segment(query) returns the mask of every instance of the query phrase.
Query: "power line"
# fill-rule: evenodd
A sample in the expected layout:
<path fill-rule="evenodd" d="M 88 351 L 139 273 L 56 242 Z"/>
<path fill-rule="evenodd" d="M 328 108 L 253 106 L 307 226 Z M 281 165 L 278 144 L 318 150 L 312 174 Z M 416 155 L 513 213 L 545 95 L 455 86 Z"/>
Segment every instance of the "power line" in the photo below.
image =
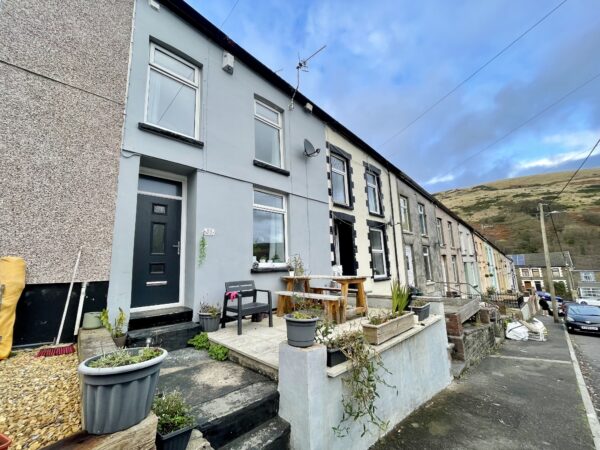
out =
<path fill-rule="evenodd" d="M 546 19 L 563 5 L 568 0 L 564 0 L 552 9 L 526 30 L 481 66 L 474 71 L 466 78 L 453 88 L 432 104 L 414 119 L 382 143 L 380 145 L 381 148 L 386 145 L 409 128 L 415 123 L 427 114 L 474 77 L 485 68 L 509 49 L 531 31 L 539 25 Z"/>
<path fill-rule="evenodd" d="M 517 126 L 513 128 L 505 134 L 480 150 L 464 159 L 449 170 L 448 172 L 451 172 L 460 167 L 466 162 L 477 156 L 502 141 L 515 132 L 536 119 L 555 106 L 584 87 L 591 83 L 600 77 L 600 73 L 598 73 L 583 83 L 574 88 L 555 101 L 550 104 Z"/>
<path fill-rule="evenodd" d="M 589 158 L 598 146 L 600 143 L 600 138 L 599 138 L 591 149 L 590 151 L 582 162 L 569 179 L 565 185 L 562 189 L 551 201 L 555 201 L 565 190 Z"/>
<path fill-rule="evenodd" d="M 224 25 L 228 20 L 233 12 L 237 6 L 240 0 L 236 0 L 234 4 L 224 20 L 223 21 L 220 27 L 222 28 Z"/>

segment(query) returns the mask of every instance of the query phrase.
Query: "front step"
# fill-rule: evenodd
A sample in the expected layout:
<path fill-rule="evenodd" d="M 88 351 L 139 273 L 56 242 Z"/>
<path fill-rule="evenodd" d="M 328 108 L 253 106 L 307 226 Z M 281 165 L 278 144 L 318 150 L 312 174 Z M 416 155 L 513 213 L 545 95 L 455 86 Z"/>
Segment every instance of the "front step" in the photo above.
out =
<path fill-rule="evenodd" d="M 182 306 L 154 310 L 133 312 L 130 317 L 128 328 L 129 331 L 144 329 L 186 322 L 191 322 L 193 318 L 193 310 L 190 308 Z"/>
<path fill-rule="evenodd" d="M 289 445 L 290 435 L 290 424 L 279 417 L 275 417 L 235 439 L 221 448 L 223 450 L 255 450 L 259 449 L 266 450 L 287 450 L 291 447 Z"/>
<path fill-rule="evenodd" d="M 148 337 L 151 339 L 150 345 L 163 348 L 168 351 L 172 351 L 185 348 L 189 339 L 201 332 L 199 324 L 188 321 L 188 322 L 177 323 L 168 325 L 156 326 L 148 328 L 131 331 L 128 332 L 127 347 L 141 347 L 146 346 Z"/>

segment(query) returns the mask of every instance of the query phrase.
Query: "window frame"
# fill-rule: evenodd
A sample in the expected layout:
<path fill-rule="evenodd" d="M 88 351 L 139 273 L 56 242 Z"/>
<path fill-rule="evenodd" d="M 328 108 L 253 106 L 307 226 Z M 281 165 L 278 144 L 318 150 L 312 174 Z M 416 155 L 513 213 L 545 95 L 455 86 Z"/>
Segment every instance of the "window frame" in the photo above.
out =
<path fill-rule="evenodd" d="M 425 211 L 425 205 L 422 203 L 418 203 L 418 207 L 419 225 L 419 230 L 421 235 L 424 236 L 428 236 L 427 219 L 427 215 Z"/>
<path fill-rule="evenodd" d="M 451 255 L 451 261 L 453 272 L 454 280 L 456 284 L 460 284 L 459 272 L 458 263 L 458 259 L 456 255 Z"/>
<path fill-rule="evenodd" d="M 579 296 L 584 299 L 589 298 L 600 298 L 600 288 L 596 287 L 579 287 Z M 594 294 L 597 293 L 598 295 Z"/>
<path fill-rule="evenodd" d="M 378 227 L 369 227 L 369 241 L 371 252 L 372 272 L 372 276 L 374 280 L 381 279 L 387 279 L 389 276 L 387 264 L 386 259 L 386 246 L 385 235 L 384 230 Z M 374 262 L 373 253 L 381 253 L 382 257 L 384 271 L 384 275 L 375 275 L 375 266 Z M 375 250 L 373 246 L 373 242 L 371 239 L 370 235 L 372 231 L 374 231 L 380 234 L 381 244 L 382 247 L 381 250 Z"/>
<path fill-rule="evenodd" d="M 426 245 L 422 245 L 422 253 L 424 261 L 425 273 L 426 282 L 433 282 L 433 277 L 431 261 L 430 247 Z"/>
<path fill-rule="evenodd" d="M 453 230 L 453 226 L 452 221 L 447 221 L 449 236 L 450 234 L 450 244 L 451 248 L 455 249 L 456 248 L 456 244 Z"/>
<path fill-rule="evenodd" d="M 346 207 L 350 206 L 349 189 L 348 162 L 347 158 L 332 153 L 330 156 L 331 185 L 331 195 L 333 204 L 336 205 L 346 206 Z M 345 203 L 342 203 L 335 201 L 334 190 L 333 177 L 333 173 L 344 176 L 344 187 Z M 334 168 L 332 161 L 334 159 L 341 161 L 344 165 L 344 173 L 338 169 Z"/>
<path fill-rule="evenodd" d="M 277 108 L 255 97 L 254 100 L 254 120 L 258 120 L 268 126 L 272 127 L 278 131 L 279 141 L 280 162 L 279 166 L 256 157 L 256 137 L 255 135 L 254 152 L 254 159 L 268 165 L 282 169 L 285 169 L 283 137 L 283 112 Z M 278 123 L 273 122 L 268 119 L 263 117 L 257 113 L 257 105 L 260 105 L 276 113 L 278 117 Z"/>
<path fill-rule="evenodd" d="M 150 46 L 150 51 L 148 63 L 144 110 L 144 122 L 162 130 L 182 136 L 198 140 L 200 135 L 200 107 L 201 95 L 200 78 L 201 68 L 178 55 L 151 41 Z M 195 90 L 195 97 L 194 134 L 190 135 L 166 128 L 153 122 L 148 120 L 148 109 L 150 94 L 150 75 L 152 70 L 176 81 Z M 161 52 L 194 70 L 194 82 L 188 80 L 155 62 L 155 51 Z"/>
<path fill-rule="evenodd" d="M 520 275 L 523 277 L 531 277 L 531 270 L 528 268 L 520 268 Z"/>
<path fill-rule="evenodd" d="M 262 188 L 254 187 L 252 192 L 253 196 L 252 201 L 252 211 L 259 210 L 283 215 L 284 223 L 284 253 L 283 262 L 261 263 L 257 261 L 259 267 L 287 267 L 288 255 L 288 236 L 287 199 L 285 195 L 278 192 L 268 190 Z M 255 203 L 255 192 L 259 192 L 270 195 L 280 197 L 282 198 L 282 208 L 272 207 Z M 254 232 L 254 218 L 253 220 L 253 234 Z"/>
<path fill-rule="evenodd" d="M 440 240 L 440 245 L 444 248 L 446 244 L 444 235 L 443 230 L 443 222 L 441 218 L 436 218 L 436 228 L 438 236 Z"/>
<path fill-rule="evenodd" d="M 401 219 L 402 230 L 406 232 L 412 232 L 410 217 L 409 201 L 408 197 L 399 194 L 399 203 Z M 403 201 L 404 200 L 405 205 L 403 208 Z"/>
<path fill-rule="evenodd" d="M 531 268 L 531 276 L 534 277 L 542 277 L 542 272 L 541 268 Z"/>
<path fill-rule="evenodd" d="M 367 191 L 367 199 L 368 209 L 369 213 L 377 215 L 382 215 L 381 201 L 380 184 L 379 174 L 367 168 L 365 175 L 365 179 Z M 375 194 L 377 210 L 372 210 L 372 206 L 368 194 L 369 188 L 375 188 Z M 373 185 L 369 183 L 369 175 L 373 176 L 375 181 Z"/>
<path fill-rule="evenodd" d="M 581 272 L 580 273 L 580 281 L 585 282 L 595 282 L 595 275 L 593 271 L 583 271 Z"/>

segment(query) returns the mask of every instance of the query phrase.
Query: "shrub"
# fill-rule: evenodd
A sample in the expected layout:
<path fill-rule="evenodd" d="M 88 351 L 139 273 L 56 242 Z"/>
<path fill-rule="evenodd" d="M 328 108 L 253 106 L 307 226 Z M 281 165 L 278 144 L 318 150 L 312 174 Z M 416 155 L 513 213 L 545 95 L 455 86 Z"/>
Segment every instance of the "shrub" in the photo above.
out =
<path fill-rule="evenodd" d="M 155 397 L 153 404 L 152 409 L 158 418 L 158 425 L 157 430 L 160 435 L 165 435 L 184 428 L 194 426 L 194 417 L 191 413 L 189 405 L 186 404 L 181 393 L 177 391 L 165 394 L 160 394 Z"/>
<path fill-rule="evenodd" d="M 208 355 L 213 359 L 219 361 L 223 361 L 227 359 L 228 357 L 229 349 L 221 345 L 217 344 L 210 344 L 209 348 L 208 349 Z"/>
<path fill-rule="evenodd" d="M 206 332 L 203 332 L 188 340 L 188 344 L 193 346 L 196 350 L 208 350 L 210 345 L 210 343 Z"/>
<path fill-rule="evenodd" d="M 124 349 L 121 349 L 111 353 L 104 355 L 98 359 L 90 362 L 88 365 L 93 368 L 106 368 L 119 367 L 144 362 L 154 358 L 162 354 L 162 350 L 158 348 L 144 348 L 135 355 Z"/>

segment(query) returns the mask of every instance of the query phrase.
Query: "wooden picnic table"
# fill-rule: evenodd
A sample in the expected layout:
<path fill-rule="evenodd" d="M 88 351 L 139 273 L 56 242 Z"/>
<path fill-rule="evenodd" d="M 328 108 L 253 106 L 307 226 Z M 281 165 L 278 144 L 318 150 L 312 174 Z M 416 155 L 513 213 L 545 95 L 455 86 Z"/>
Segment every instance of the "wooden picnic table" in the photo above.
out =
<path fill-rule="evenodd" d="M 304 293 L 314 292 L 316 294 L 321 294 L 325 291 L 336 290 L 335 288 L 327 287 L 310 287 L 310 280 L 332 280 L 340 285 L 340 295 L 342 299 L 339 309 L 335 315 L 339 323 L 344 323 L 346 320 L 346 311 L 350 286 L 356 286 L 356 313 L 368 313 L 368 306 L 367 297 L 364 286 L 367 277 L 363 276 L 346 276 L 324 275 L 304 275 L 302 276 L 285 276 L 281 278 L 286 284 L 286 291 L 293 291 L 296 284 L 301 283 Z M 292 300 L 290 296 L 280 295 L 277 308 L 277 315 L 281 316 L 293 310 Z"/>

